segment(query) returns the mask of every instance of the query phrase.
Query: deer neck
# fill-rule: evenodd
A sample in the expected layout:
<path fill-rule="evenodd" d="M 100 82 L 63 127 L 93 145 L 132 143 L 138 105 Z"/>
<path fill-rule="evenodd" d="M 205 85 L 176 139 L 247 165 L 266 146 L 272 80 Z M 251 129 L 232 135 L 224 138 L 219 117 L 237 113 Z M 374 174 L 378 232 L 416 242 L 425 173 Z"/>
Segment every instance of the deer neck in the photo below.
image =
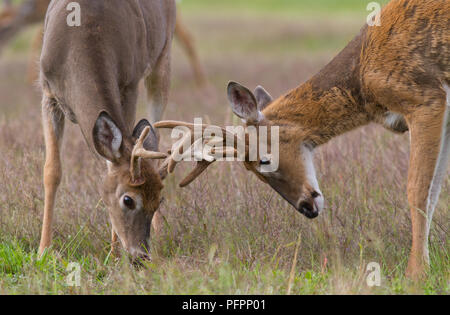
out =
<path fill-rule="evenodd" d="M 360 55 L 367 28 L 363 28 L 360 34 L 335 58 L 316 75 L 304 84 L 278 99 L 263 111 L 264 118 L 272 125 L 280 125 L 280 135 L 292 140 L 300 140 L 304 142 L 308 142 L 313 146 L 324 144 L 335 137 L 370 122 L 371 118 L 369 113 L 364 109 L 364 98 L 361 90 L 360 69 Z"/>

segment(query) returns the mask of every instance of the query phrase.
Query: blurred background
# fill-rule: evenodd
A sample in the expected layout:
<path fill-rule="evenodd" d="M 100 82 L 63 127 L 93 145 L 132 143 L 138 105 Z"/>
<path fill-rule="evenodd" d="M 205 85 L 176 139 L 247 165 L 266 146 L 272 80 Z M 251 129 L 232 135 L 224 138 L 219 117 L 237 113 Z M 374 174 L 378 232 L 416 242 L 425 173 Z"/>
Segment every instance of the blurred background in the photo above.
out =
<path fill-rule="evenodd" d="M 28 74 L 33 40 L 41 28 L 38 24 L 25 29 L 10 41 L 0 55 L 0 293 L 68 293 L 64 284 L 65 264 L 69 261 L 80 261 L 84 273 L 81 293 L 285 294 L 290 281 L 293 293 L 411 293 L 418 289 L 407 286 L 403 276 L 411 242 L 409 212 L 406 195 L 406 182 L 408 163 L 408 135 L 395 135 L 378 126 L 371 125 L 340 137 L 318 150 L 316 160 L 319 181 L 327 203 L 327 211 L 315 221 L 308 220 L 295 211 L 273 191 L 244 170 L 241 165 L 228 163 L 215 165 L 189 188 L 179 189 L 176 185 L 190 166 L 186 164 L 166 180 L 164 193 L 166 198 L 161 210 L 166 218 L 166 232 L 160 239 L 154 239 L 153 262 L 148 271 L 135 271 L 126 264 L 109 260 L 110 225 L 97 187 L 105 166 L 88 149 L 77 126 L 67 123 L 63 149 L 63 181 L 57 198 L 54 247 L 55 253 L 40 260 L 36 258 L 43 207 L 42 169 L 44 158 L 44 144 L 41 127 L 39 89 L 29 82 Z M 261 85 L 276 97 L 301 84 L 323 67 L 357 34 L 366 21 L 368 0 L 183 0 L 179 5 L 179 13 L 184 28 L 188 33 L 207 81 L 198 83 L 180 40 L 174 42 L 171 98 L 164 118 L 192 121 L 194 117 L 203 117 L 205 121 L 221 125 L 235 122 L 226 100 L 227 81 L 235 80 L 251 88 Z M 431 234 L 432 274 L 420 290 L 429 293 L 449 293 L 449 182 L 448 178 L 442 190 Z M 369 289 L 365 284 L 365 265 L 372 261 L 380 263 L 383 269 L 383 287 Z M 138 105 L 138 119 L 146 116 L 145 96 L 142 92 Z M 294 250 L 300 232 L 301 243 L 298 257 L 294 257 Z M 297 261 L 293 278 L 289 281 L 293 260 Z M 163 147 L 167 147 L 168 135 L 163 136 Z"/>
<path fill-rule="evenodd" d="M 275 97 L 297 86 L 312 75 L 346 45 L 364 24 L 369 13 L 366 9 L 369 0 L 243 0 L 184 0 L 179 3 L 179 12 L 183 26 L 189 33 L 204 71 L 210 84 L 209 94 L 197 89 L 195 80 L 188 60 L 181 46 L 175 41 L 173 55 L 173 85 L 171 102 L 174 104 L 168 108 L 167 117 L 172 117 L 185 112 L 193 117 L 208 115 L 223 114 L 227 108 L 224 91 L 228 80 L 235 80 L 252 87 L 260 84 L 265 86 Z M 36 90 L 26 82 L 30 54 L 36 35 L 42 29 L 37 22 L 34 26 L 26 27 L 11 40 L 1 53 L 1 86 L 9 93 L 1 93 L 2 115 L 11 115 L 20 110 L 19 104 L 30 102 L 23 100 L 28 95 L 23 89 L 9 87 L 21 85 L 29 91 Z M 202 96 L 207 95 L 213 99 L 198 101 Z M 12 4 L 20 4 L 25 1 L 13 0 Z M 380 4 L 388 2 L 384 0 Z"/>

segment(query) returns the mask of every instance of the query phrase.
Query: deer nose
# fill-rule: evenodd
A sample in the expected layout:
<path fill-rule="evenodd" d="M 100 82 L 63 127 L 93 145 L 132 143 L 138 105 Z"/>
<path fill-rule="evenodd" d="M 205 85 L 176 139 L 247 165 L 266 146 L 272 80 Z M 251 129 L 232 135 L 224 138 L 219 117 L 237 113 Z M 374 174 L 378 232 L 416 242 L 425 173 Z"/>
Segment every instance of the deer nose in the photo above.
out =
<path fill-rule="evenodd" d="M 146 261 L 151 260 L 151 257 L 147 248 L 150 248 L 147 246 L 142 246 L 138 247 L 133 247 L 129 249 L 129 253 L 130 255 L 133 259 L 133 261 L 136 260 Z"/>
<path fill-rule="evenodd" d="M 144 262 L 152 261 L 151 260 L 151 256 L 147 254 L 141 254 L 132 259 L 132 265 L 137 268 L 140 268 L 144 266 Z"/>
<path fill-rule="evenodd" d="M 147 254 L 143 254 L 138 257 L 138 258 L 144 261 L 149 261 L 151 260 L 151 256 Z"/>
<path fill-rule="evenodd" d="M 305 201 L 303 201 L 299 204 L 298 211 L 301 213 L 307 217 L 307 218 L 312 219 L 316 218 L 319 214 L 319 209 L 313 204 L 315 203 L 311 204 L 312 203 Z"/>

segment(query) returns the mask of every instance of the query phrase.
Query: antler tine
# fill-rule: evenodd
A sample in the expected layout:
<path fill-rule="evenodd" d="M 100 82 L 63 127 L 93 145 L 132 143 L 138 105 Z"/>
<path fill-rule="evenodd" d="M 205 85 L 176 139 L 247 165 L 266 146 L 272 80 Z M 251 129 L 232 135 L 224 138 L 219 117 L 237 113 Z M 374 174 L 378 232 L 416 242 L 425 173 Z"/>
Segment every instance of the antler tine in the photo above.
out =
<path fill-rule="evenodd" d="M 183 137 L 179 144 L 176 148 L 172 150 L 172 153 L 168 159 L 169 159 L 168 164 L 168 172 L 172 174 L 174 170 L 177 163 L 181 160 L 181 156 L 183 155 L 184 151 L 180 152 L 180 150 L 184 149 L 186 145 L 191 143 L 192 138 L 192 134 L 190 133 L 186 133 Z"/>
<path fill-rule="evenodd" d="M 130 168 L 130 172 L 132 176 L 133 181 L 137 181 L 140 176 L 140 167 L 139 158 L 150 159 L 162 159 L 167 158 L 167 154 L 160 152 L 149 151 L 144 148 L 144 142 L 150 131 L 150 127 L 146 127 L 142 132 L 139 138 L 136 142 L 133 148 L 131 158 Z"/>
<path fill-rule="evenodd" d="M 173 154 L 178 150 L 183 147 L 183 142 L 182 144 L 177 147 L 177 148 L 173 150 L 169 150 L 169 154 L 167 158 L 165 160 L 160 166 L 159 170 L 168 172 L 168 173 L 172 173 L 177 163 L 174 159 Z M 170 172 L 169 171 L 169 164 L 170 166 Z M 187 136 L 186 139 L 188 139 Z"/>
<path fill-rule="evenodd" d="M 184 187 L 190 184 L 206 170 L 218 158 L 232 154 L 236 157 L 237 155 L 237 149 L 234 147 L 226 146 L 226 142 L 227 136 L 233 137 L 235 141 L 238 136 L 220 127 L 208 125 L 201 125 L 202 131 L 209 127 L 220 128 L 223 134 L 223 137 L 211 136 L 206 139 L 204 138 L 199 139 L 198 141 L 206 141 L 207 144 L 213 147 L 210 153 L 210 160 L 204 159 L 196 163 L 196 167 L 183 179 L 179 186 Z M 187 128 L 192 132 L 184 134 L 184 138 L 176 148 L 172 152 L 172 153 L 161 166 L 161 170 L 167 169 L 169 173 L 172 173 L 178 161 L 180 161 L 184 152 L 180 152 L 186 145 L 186 141 L 191 141 L 194 137 L 193 133 L 198 125 L 180 121 L 161 121 L 154 124 L 154 127 L 160 129 L 173 129 L 179 127 L 183 127 Z M 222 142 L 223 147 L 214 147 Z M 193 152 L 195 158 L 198 152 Z M 195 143 L 190 148 L 195 147 Z M 175 157 L 179 158 L 175 162 Z M 203 153 L 199 154 L 203 156 Z M 237 141 L 234 142 L 236 145 Z"/>
<path fill-rule="evenodd" d="M 196 166 L 183 180 L 179 185 L 182 188 L 187 186 L 191 183 L 207 169 L 213 162 L 203 161 L 199 161 L 201 162 L 197 162 Z"/>
<path fill-rule="evenodd" d="M 136 149 L 135 156 L 138 157 L 146 159 L 164 159 L 168 157 L 168 154 L 161 152 L 148 151 L 142 148 Z"/>
<path fill-rule="evenodd" d="M 179 185 L 182 188 L 187 186 L 191 183 L 205 171 L 209 166 L 215 162 L 215 160 L 211 161 L 203 160 L 196 163 L 196 167 L 187 175 Z M 223 148 L 216 148 L 212 150 L 212 156 L 217 157 L 221 157 L 225 156 L 230 153 L 234 154 L 235 157 L 237 154 L 237 152 L 235 148 L 230 147 L 227 147 Z"/>
<path fill-rule="evenodd" d="M 146 138 L 148 135 L 150 131 L 150 127 L 148 126 L 146 127 L 145 127 L 141 134 L 139 138 L 136 142 L 136 146 L 143 146 L 143 143 Z"/>
<path fill-rule="evenodd" d="M 186 127 L 193 130 L 193 129 L 195 125 L 191 123 L 184 122 L 178 121 L 168 120 L 166 121 L 161 121 L 157 122 L 153 125 L 155 128 L 162 129 L 173 129 L 177 127 Z"/>
<path fill-rule="evenodd" d="M 143 144 L 150 131 L 150 127 L 146 127 L 141 134 L 141 135 L 137 141 L 133 149 L 132 156 L 132 158 L 141 157 L 139 158 L 158 159 L 162 159 L 167 158 L 168 155 L 166 153 L 151 151 L 146 150 L 143 146 Z"/>

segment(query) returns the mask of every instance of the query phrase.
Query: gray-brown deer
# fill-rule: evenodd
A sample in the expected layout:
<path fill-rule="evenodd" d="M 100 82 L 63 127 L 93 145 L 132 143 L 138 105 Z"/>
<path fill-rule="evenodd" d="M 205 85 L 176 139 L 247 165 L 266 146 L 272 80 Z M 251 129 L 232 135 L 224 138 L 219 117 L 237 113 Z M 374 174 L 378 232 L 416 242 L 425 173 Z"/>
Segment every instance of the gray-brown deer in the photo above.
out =
<path fill-rule="evenodd" d="M 46 18 L 42 55 L 40 60 L 41 74 L 40 80 L 43 94 L 42 111 L 46 150 L 46 157 L 44 170 L 45 206 L 40 249 L 41 253 L 50 246 L 52 235 L 52 221 L 56 194 L 62 174 L 60 150 L 66 118 L 79 126 L 89 147 L 107 161 L 108 169 L 103 185 L 103 199 L 107 206 L 112 224 L 113 244 L 118 238 L 125 249 L 135 258 L 148 258 L 151 221 L 160 205 L 160 193 L 165 172 L 164 167 L 160 168 L 153 160 L 163 158 L 167 155 L 158 152 L 158 139 L 149 122 L 142 119 L 133 130 L 135 118 L 139 83 L 144 77 L 149 96 L 149 104 L 152 121 L 160 120 L 167 103 L 170 79 L 170 54 L 176 16 L 175 2 L 171 0 L 78 0 L 81 10 L 81 26 L 70 27 L 66 22 L 70 0 L 51 1 Z"/>
<path fill-rule="evenodd" d="M 279 126 L 279 169 L 272 173 L 260 172 L 262 164 L 272 163 L 262 156 L 258 162 L 245 161 L 245 166 L 275 190 L 299 211 L 309 218 L 316 218 L 323 208 L 324 200 L 316 179 L 313 161 L 313 150 L 339 135 L 372 122 L 378 122 L 396 132 L 410 131 L 410 165 L 407 188 L 412 222 L 412 245 L 407 274 L 416 279 L 423 275 L 429 263 L 428 238 L 433 215 L 447 170 L 450 153 L 450 0 L 392 0 L 381 12 L 381 27 L 363 27 L 359 35 L 351 41 L 345 49 L 316 75 L 304 84 L 275 100 L 260 86 L 253 92 L 237 83 L 229 83 L 228 96 L 233 112 L 251 126 Z M 181 184 L 186 186 L 212 163 L 202 160 Z M 172 128 L 178 125 L 194 127 L 188 124 L 170 121 L 154 124 L 160 128 Z"/>

